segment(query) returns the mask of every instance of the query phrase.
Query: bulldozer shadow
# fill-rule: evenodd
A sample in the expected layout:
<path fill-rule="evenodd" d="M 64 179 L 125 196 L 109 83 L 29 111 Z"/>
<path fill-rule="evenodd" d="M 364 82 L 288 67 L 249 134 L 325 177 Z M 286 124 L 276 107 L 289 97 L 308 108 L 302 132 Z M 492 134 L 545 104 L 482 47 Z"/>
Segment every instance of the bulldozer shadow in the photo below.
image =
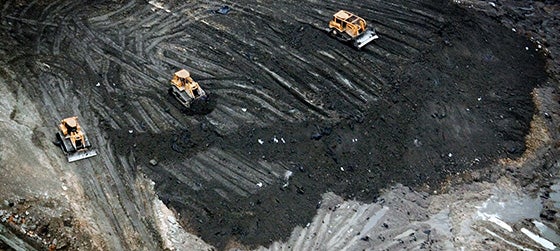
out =
<path fill-rule="evenodd" d="M 217 94 L 210 93 L 205 95 L 206 96 L 191 101 L 188 107 L 184 105 L 173 95 L 173 92 L 170 88 L 167 98 L 170 103 L 176 108 L 184 114 L 189 116 L 200 115 L 208 115 L 216 108 L 219 97 Z"/>

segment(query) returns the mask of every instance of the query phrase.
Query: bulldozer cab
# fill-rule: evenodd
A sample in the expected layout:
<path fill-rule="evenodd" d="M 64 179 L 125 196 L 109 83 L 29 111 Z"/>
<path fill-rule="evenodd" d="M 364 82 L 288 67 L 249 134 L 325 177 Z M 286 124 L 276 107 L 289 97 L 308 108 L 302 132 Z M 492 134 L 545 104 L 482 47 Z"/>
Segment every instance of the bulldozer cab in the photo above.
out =
<path fill-rule="evenodd" d="M 351 43 L 355 48 L 360 49 L 369 43 L 378 38 L 374 28 L 368 26 L 367 22 L 362 18 L 344 10 L 340 10 L 333 15 L 333 19 L 329 23 L 329 35 L 343 42 L 347 43 Z"/>
<path fill-rule="evenodd" d="M 57 141 L 54 143 L 60 146 L 67 156 L 68 161 L 71 162 L 86 158 L 92 157 L 97 155 L 96 151 L 91 149 L 91 145 L 88 140 L 87 136 L 86 136 L 78 122 L 78 118 L 76 116 L 72 117 L 69 117 L 65 119 L 62 119 L 59 125 L 59 131 L 56 135 Z"/>
<path fill-rule="evenodd" d="M 207 111 L 211 111 L 213 103 L 215 102 L 211 102 L 211 98 L 199 84 L 191 78 L 189 71 L 182 69 L 175 72 L 172 77 L 170 82 L 171 86 L 168 90 L 169 94 L 175 98 L 180 104 L 185 107 L 180 109 L 190 114 L 201 114 Z"/>
<path fill-rule="evenodd" d="M 365 20 L 345 10 L 341 10 L 334 14 L 333 19 L 329 23 L 329 27 L 337 29 L 341 32 L 345 32 L 352 37 L 356 37 L 365 31 L 367 25 Z"/>
<path fill-rule="evenodd" d="M 78 119 L 75 115 L 74 117 L 70 117 L 62 120 L 61 123 L 61 129 L 64 135 L 69 135 L 71 141 L 75 149 L 80 149 L 84 147 L 85 146 L 83 142 L 84 138 L 82 133 L 79 127 L 78 121 Z"/>
<path fill-rule="evenodd" d="M 69 135 L 67 134 L 75 133 L 78 131 L 79 127 L 77 120 L 77 117 L 71 117 L 64 119 L 61 121 L 60 128 L 64 135 Z"/>
<path fill-rule="evenodd" d="M 188 80 L 186 79 L 190 78 L 190 73 L 184 69 L 176 72 L 175 72 L 172 82 L 179 87 L 182 87 L 188 84 Z"/>
<path fill-rule="evenodd" d="M 187 70 L 183 69 L 182 70 L 175 72 L 174 76 L 171 82 L 174 85 L 181 91 L 185 91 L 191 98 L 198 98 L 205 95 L 204 91 L 200 88 L 199 84 L 193 80 L 190 76 L 190 74 Z"/>

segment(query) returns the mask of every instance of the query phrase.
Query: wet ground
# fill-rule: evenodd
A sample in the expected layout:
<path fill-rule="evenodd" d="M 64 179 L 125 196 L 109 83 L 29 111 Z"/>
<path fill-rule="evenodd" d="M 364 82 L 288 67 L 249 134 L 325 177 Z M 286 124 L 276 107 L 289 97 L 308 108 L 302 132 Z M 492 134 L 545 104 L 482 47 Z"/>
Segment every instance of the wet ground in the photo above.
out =
<path fill-rule="evenodd" d="M 85 2 L 73 1 L 7 1 L 2 7 L 0 37 L 1 72 L 11 92 L 26 95 L 37 104 L 43 122 L 54 125 L 61 117 L 78 115 L 92 142 L 99 149 L 97 158 L 76 164 L 85 179 L 111 176 L 105 185 L 93 185 L 85 190 L 95 202 L 103 203 L 105 191 L 117 189 L 126 216 L 142 210 L 129 203 L 137 196 L 130 183 L 140 176 L 154 180 L 156 194 L 169 207 L 178 213 L 180 223 L 188 230 L 219 249 L 240 245 L 253 247 L 287 239 L 295 226 L 304 226 L 313 220 L 324 192 L 333 192 L 346 198 L 372 203 L 378 196 L 380 189 L 398 183 L 421 189 L 440 187 L 440 183 L 461 173 L 488 167 L 499 159 L 520 157 L 525 151 L 525 137 L 535 110 L 531 93 L 534 88 L 548 86 L 543 52 L 534 41 L 500 24 L 493 18 L 446 1 L 433 0 L 420 3 L 406 1 L 316 2 L 278 1 L 264 5 L 248 1 L 230 3 L 231 10 L 226 16 L 212 12 L 224 4 L 220 2 L 195 3 L 128 1 Z M 359 51 L 330 38 L 324 30 L 332 14 L 340 8 L 355 11 L 376 27 L 380 38 Z M 212 112 L 204 115 L 185 114 L 167 93 L 170 76 L 179 68 L 186 68 L 216 102 Z M 134 225 L 143 233 L 152 233 L 151 228 Z M 118 214 L 107 213 L 109 218 L 119 219 Z"/>

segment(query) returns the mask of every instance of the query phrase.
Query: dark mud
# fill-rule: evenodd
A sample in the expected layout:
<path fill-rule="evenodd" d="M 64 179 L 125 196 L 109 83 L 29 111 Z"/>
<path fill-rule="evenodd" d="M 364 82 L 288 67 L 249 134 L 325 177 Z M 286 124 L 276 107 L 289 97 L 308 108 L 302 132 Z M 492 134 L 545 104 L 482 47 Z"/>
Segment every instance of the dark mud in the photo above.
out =
<path fill-rule="evenodd" d="M 327 191 L 368 202 L 375 199 L 380 188 L 397 182 L 410 186 L 430 185 L 437 190 L 437 184 L 447 177 L 466 171 L 483 167 L 499 158 L 520 156 L 524 150 L 524 138 L 534 111 L 530 94 L 533 88 L 545 81 L 544 62 L 531 42 L 500 26 L 490 19 L 452 8 L 446 24 L 439 28 L 437 40 L 406 63 L 390 66 L 394 72 L 383 76 L 389 84 L 381 88 L 378 101 L 359 110 L 340 101 L 340 92 L 326 90 L 322 95 L 327 107 L 344 115 L 336 122 L 310 119 L 301 123 L 278 123 L 271 127 L 245 126 L 235 133 L 222 137 L 211 137 L 202 143 L 217 146 L 226 151 L 257 160 L 263 159 L 272 162 L 289 162 L 295 174 L 286 188 L 282 182 L 248 197 L 240 197 L 228 202 L 201 191 L 193 192 L 157 169 L 150 175 L 159 181 L 156 186 L 162 199 L 186 217 L 186 222 L 207 241 L 221 248 L 232 239 L 248 245 L 265 245 L 275 240 L 287 238 L 296 225 L 302 226 L 311 221 L 322 194 Z M 368 53 L 340 47 L 346 52 L 360 59 L 360 53 Z M 274 138 L 281 138 L 290 142 L 286 145 L 274 143 Z M 303 78 L 303 73 L 292 73 L 294 78 Z M 265 139 L 265 145 L 257 144 L 258 139 Z M 192 215 L 195 208 L 203 209 Z M 209 190 L 214 185 L 205 184 Z M 378 43 L 385 44 L 382 37 Z"/>
<path fill-rule="evenodd" d="M 174 14 L 153 10 L 144 2 L 85 4 L 53 2 L 50 11 L 42 11 L 40 4 L 20 5 L 9 1 L 3 11 L 1 36 L 3 61 L 29 80 L 20 81 L 30 96 L 45 104 L 55 104 L 59 113 L 85 112 L 92 128 L 96 124 L 118 156 L 125 156 L 132 170 L 121 168 L 121 175 L 144 173 L 153 180 L 160 199 L 178 213 L 184 226 L 221 250 L 233 241 L 253 247 L 288 237 L 294 227 L 307 225 L 314 215 L 322 194 L 328 191 L 367 202 L 374 200 L 380 189 L 398 182 L 412 187 L 429 185 L 434 188 L 449 176 L 484 167 L 500 158 L 520 156 L 524 151 L 524 141 L 534 109 L 530 94 L 534 87 L 545 84 L 544 60 L 531 41 L 501 26 L 494 19 L 462 9 L 446 1 L 433 0 L 422 3 L 361 1 L 340 6 L 358 13 L 377 27 L 380 39 L 358 51 L 329 37 L 322 29 L 339 5 L 328 1 L 317 3 L 278 1 L 262 7 L 249 1 L 235 2 L 229 15 L 217 15 L 207 10 L 220 6 L 221 1 L 209 6 L 173 3 L 167 6 Z M 167 96 L 168 79 L 176 68 L 188 68 L 206 91 L 215 94 L 215 105 L 207 115 L 186 114 Z M 278 177 L 259 185 L 253 177 Z M 278 165 L 284 168 L 258 169 L 262 166 Z M 258 173 L 252 176 L 243 172 L 243 167 Z M 288 180 L 278 170 L 291 171 Z M 149 163 L 152 159 L 159 162 L 156 166 Z M 38 86 L 29 84 L 42 79 Z M 18 49 L 10 52 L 8 45 Z M 215 153 L 217 157 L 203 157 Z"/>

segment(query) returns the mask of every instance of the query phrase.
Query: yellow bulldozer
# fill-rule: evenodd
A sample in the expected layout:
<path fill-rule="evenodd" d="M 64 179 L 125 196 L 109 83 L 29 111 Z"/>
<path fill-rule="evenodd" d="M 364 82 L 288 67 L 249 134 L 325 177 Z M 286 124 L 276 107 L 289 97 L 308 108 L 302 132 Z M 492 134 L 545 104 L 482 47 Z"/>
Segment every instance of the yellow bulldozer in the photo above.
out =
<path fill-rule="evenodd" d="M 351 43 L 355 48 L 360 49 L 369 43 L 378 38 L 375 29 L 371 27 L 368 27 L 367 23 L 364 19 L 345 10 L 340 10 L 333 15 L 333 19 L 329 23 L 329 34 L 334 37 L 341 41 Z"/>
<path fill-rule="evenodd" d="M 174 73 L 173 77 L 171 81 L 171 87 L 169 91 L 172 95 L 173 94 L 178 101 L 188 109 L 194 101 L 199 100 L 204 100 L 208 97 L 205 92 L 196 81 L 191 78 L 189 71 L 183 69 Z"/>
<path fill-rule="evenodd" d="M 59 145 L 64 152 L 67 156 L 68 162 L 72 162 L 83 159 L 91 157 L 98 155 L 95 150 L 91 149 L 91 145 L 86 135 L 82 129 L 78 122 L 78 117 L 74 116 L 72 117 L 66 118 L 61 121 L 58 127 L 60 131 L 56 135 L 57 140 L 55 144 Z"/>

